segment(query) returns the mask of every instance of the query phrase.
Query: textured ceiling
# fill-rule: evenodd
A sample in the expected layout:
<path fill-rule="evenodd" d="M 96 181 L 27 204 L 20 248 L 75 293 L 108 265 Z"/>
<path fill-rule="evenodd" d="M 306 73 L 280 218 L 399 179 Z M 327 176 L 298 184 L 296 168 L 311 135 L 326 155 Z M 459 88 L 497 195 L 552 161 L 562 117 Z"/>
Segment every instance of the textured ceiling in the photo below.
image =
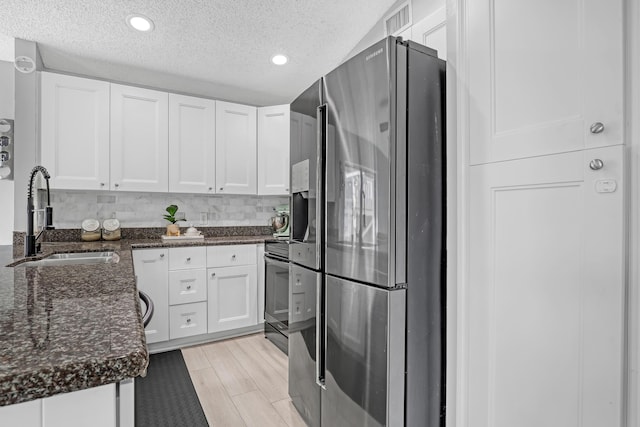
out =
<path fill-rule="evenodd" d="M 395 0 L 83 0 L 2 0 L 0 11 L 0 31 L 3 35 L 37 42 L 46 68 L 183 92 L 260 105 L 287 103 L 319 77 L 335 67 L 386 12 Z M 155 22 L 155 30 L 150 33 L 138 33 L 125 25 L 125 17 L 134 13 L 142 13 Z M 272 65 L 269 60 L 274 53 L 285 53 L 291 61 L 283 67 Z"/>

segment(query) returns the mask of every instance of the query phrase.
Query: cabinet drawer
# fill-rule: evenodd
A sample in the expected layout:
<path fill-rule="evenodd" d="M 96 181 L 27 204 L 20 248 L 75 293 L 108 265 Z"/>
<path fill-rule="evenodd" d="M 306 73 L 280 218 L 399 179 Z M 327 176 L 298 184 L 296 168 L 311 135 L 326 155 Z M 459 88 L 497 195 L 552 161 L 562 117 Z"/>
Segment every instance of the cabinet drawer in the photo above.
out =
<path fill-rule="evenodd" d="M 256 245 L 250 244 L 248 245 L 224 245 L 207 247 L 207 267 L 224 267 L 246 265 L 255 265 L 257 261 Z"/>
<path fill-rule="evenodd" d="M 206 247 L 182 247 L 180 248 L 169 248 L 169 270 L 174 270 L 198 268 L 206 268 Z"/>
<path fill-rule="evenodd" d="M 169 272 L 169 304 L 173 305 L 190 303 L 202 301 L 206 301 L 207 297 L 206 269 L 190 269 L 188 270 L 179 270 Z"/>
<path fill-rule="evenodd" d="M 198 303 L 184 304 L 169 307 L 170 339 L 174 339 L 207 333 L 207 302 L 196 302 Z"/>

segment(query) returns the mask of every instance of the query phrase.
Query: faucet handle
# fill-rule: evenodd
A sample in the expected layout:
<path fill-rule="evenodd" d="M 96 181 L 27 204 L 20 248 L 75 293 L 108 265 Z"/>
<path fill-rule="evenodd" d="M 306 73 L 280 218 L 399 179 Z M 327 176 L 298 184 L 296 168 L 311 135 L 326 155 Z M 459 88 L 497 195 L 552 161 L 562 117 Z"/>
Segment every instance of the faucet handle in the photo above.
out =
<path fill-rule="evenodd" d="M 46 206 L 45 209 L 45 223 L 44 228 L 50 230 L 54 229 L 53 222 L 53 208 L 50 206 Z"/>

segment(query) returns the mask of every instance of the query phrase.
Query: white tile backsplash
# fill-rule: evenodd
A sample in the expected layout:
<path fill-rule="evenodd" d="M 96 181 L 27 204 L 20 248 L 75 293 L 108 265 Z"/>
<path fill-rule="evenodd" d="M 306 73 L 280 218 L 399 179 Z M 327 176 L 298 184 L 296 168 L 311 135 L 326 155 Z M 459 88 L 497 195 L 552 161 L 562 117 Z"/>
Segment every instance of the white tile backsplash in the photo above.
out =
<path fill-rule="evenodd" d="M 119 219 L 122 227 L 163 227 L 168 223 L 162 218 L 168 205 L 177 204 L 180 212 L 184 212 L 187 221 L 180 224 L 187 226 L 191 224 L 198 226 L 260 226 L 269 224 L 268 219 L 274 215 L 274 207 L 288 203 L 288 198 L 283 196 L 202 195 L 196 194 L 180 194 L 158 193 L 78 191 L 67 190 L 51 190 L 51 201 L 54 211 L 54 227 L 63 229 L 80 227 L 83 219 L 94 218 L 101 220 L 114 217 Z M 207 224 L 203 224 L 200 219 L 202 211 L 207 213 Z"/>

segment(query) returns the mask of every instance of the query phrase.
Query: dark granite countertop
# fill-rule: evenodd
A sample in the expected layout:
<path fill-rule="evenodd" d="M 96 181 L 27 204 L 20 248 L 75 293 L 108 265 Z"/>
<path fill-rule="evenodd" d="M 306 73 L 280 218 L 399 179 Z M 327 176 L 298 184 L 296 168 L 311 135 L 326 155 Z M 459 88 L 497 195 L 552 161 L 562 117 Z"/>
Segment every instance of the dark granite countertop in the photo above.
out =
<path fill-rule="evenodd" d="M 114 250 L 119 256 L 119 263 L 54 266 L 4 267 L 11 262 L 11 246 L 0 247 L 0 406 L 12 404 L 115 382 L 145 374 L 149 358 L 146 344 L 133 268 L 131 249 L 263 243 L 271 235 L 206 237 L 203 241 L 166 242 L 159 239 L 141 239 L 110 242 L 44 242 L 39 258 L 55 253 Z M 13 254 L 21 253 L 21 248 L 14 247 Z"/>

